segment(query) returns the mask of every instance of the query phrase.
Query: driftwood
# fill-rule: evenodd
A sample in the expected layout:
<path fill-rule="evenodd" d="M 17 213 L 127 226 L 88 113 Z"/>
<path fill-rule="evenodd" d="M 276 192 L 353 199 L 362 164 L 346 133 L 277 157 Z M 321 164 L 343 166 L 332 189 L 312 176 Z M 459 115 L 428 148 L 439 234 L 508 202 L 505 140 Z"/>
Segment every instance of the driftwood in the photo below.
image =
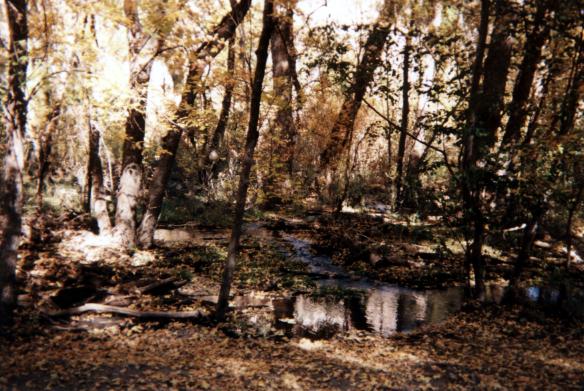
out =
<path fill-rule="evenodd" d="M 122 307 L 93 303 L 88 303 L 81 306 L 58 311 L 48 312 L 46 314 L 51 317 L 59 317 L 75 315 L 87 312 L 106 313 L 111 313 L 143 319 L 194 319 L 201 318 L 205 315 L 200 311 L 185 311 L 181 312 L 169 311 L 146 311 L 134 310 Z"/>

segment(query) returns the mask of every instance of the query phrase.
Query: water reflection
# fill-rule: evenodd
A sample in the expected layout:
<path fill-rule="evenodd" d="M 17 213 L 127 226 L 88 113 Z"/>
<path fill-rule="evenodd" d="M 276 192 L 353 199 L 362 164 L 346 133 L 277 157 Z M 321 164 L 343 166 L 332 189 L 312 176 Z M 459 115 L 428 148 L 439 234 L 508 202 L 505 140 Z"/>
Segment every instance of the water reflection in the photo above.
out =
<path fill-rule="evenodd" d="M 329 291 L 320 297 L 301 295 L 273 300 L 266 298 L 236 298 L 232 304 L 236 307 L 241 306 L 260 305 L 273 306 L 276 324 L 287 329 L 295 335 L 303 335 L 318 338 L 327 338 L 340 331 L 365 330 L 388 336 L 396 332 L 408 331 L 425 324 L 441 322 L 460 310 L 464 302 L 465 293 L 463 287 L 453 287 L 441 290 L 414 290 L 389 284 L 384 284 L 358 277 L 333 264 L 331 258 L 326 255 L 315 253 L 309 240 L 304 240 L 295 235 L 282 232 L 276 235 L 259 224 L 247 224 L 245 228 L 246 234 L 281 245 L 284 256 L 305 262 L 320 288 Z M 584 294 L 582 290 L 570 291 L 547 287 L 534 286 L 515 293 L 513 300 L 540 307 L 563 311 L 580 318 L 584 318 Z M 186 229 L 158 230 L 154 239 L 164 241 L 191 241 L 228 238 L 227 232 L 222 230 L 210 231 L 201 231 Z M 501 304 L 505 297 L 506 287 L 499 285 L 489 285 L 486 292 L 486 300 Z"/>
<path fill-rule="evenodd" d="M 330 294 L 319 297 L 300 295 L 280 302 L 274 315 L 296 335 L 319 337 L 327 337 L 339 331 L 366 330 L 386 336 L 399 332 L 408 331 L 425 324 L 441 322 L 460 310 L 464 302 L 465 294 L 463 287 L 428 290 L 415 290 L 388 284 L 381 284 L 365 279 L 359 279 L 347 273 L 341 268 L 333 264 L 329 257 L 313 253 L 309 242 L 290 235 L 282 236 L 292 246 L 294 253 L 289 255 L 308 264 L 312 272 L 326 277 L 316 282 L 322 288 L 338 288 L 336 296 Z M 515 299 L 531 305 L 561 307 L 567 309 L 576 316 L 584 316 L 584 300 L 582 291 L 567 293 L 550 287 L 530 287 L 519 292 Z M 506 288 L 500 285 L 487 285 L 486 300 L 500 304 L 505 296 Z"/>
<path fill-rule="evenodd" d="M 442 291 L 438 290 L 416 291 L 390 286 L 384 286 L 377 289 L 362 291 L 353 291 L 345 292 L 344 298 L 316 297 L 299 295 L 279 304 L 275 317 L 286 320 L 282 323 L 293 323 L 295 334 L 306 334 L 321 335 L 323 330 L 349 331 L 353 329 L 372 331 L 387 337 L 396 332 L 411 330 L 423 324 L 442 321 L 455 311 L 459 310 L 463 302 L 463 293 L 461 289 L 453 288 Z"/>

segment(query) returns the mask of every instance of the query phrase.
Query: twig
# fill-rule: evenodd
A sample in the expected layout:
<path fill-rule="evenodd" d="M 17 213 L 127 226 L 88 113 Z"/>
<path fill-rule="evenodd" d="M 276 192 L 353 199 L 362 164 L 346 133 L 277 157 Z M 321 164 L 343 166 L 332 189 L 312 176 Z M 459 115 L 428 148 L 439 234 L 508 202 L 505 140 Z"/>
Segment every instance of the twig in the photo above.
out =
<path fill-rule="evenodd" d="M 445 151 L 434 146 L 420 139 L 410 132 L 406 131 L 405 133 L 410 137 L 428 148 L 440 153 L 444 157 L 444 161 L 445 165 L 449 171 L 453 178 L 456 178 L 454 171 L 448 159 L 448 157 Z M 402 131 L 403 129 L 389 118 L 378 110 L 365 99 L 362 101 L 372 110 L 379 116 L 384 119 L 387 123 L 399 131 Z"/>
<path fill-rule="evenodd" d="M 155 291 L 163 289 L 176 289 L 186 284 L 186 281 L 180 281 L 175 277 L 171 277 L 154 282 L 138 289 L 141 294 L 149 294 Z"/>

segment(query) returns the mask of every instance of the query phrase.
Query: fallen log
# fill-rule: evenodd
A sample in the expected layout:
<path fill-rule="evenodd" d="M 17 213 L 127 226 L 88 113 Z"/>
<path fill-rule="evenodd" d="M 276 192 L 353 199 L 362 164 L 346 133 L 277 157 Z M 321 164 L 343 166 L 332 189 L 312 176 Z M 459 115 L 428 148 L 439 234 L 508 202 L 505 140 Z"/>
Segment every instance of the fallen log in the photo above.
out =
<path fill-rule="evenodd" d="M 201 318 L 205 315 L 200 311 L 184 311 L 180 312 L 172 311 L 145 311 L 135 310 L 127 308 L 109 305 L 94 303 L 88 303 L 81 306 L 58 311 L 46 312 L 49 317 L 59 317 L 75 315 L 87 312 L 104 313 L 111 313 L 143 319 L 194 319 Z"/>

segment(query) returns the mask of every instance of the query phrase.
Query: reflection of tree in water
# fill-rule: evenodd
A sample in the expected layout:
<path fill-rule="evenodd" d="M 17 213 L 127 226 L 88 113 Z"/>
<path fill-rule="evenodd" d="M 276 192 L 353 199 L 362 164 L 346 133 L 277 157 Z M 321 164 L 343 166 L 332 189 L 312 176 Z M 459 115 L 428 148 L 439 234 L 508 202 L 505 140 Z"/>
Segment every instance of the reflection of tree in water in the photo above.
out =
<path fill-rule="evenodd" d="M 400 293 L 398 289 L 389 289 L 385 290 L 374 290 L 367 299 L 366 312 L 368 322 L 375 331 L 383 335 L 388 335 L 394 333 L 397 328 L 397 313 L 399 294 Z"/>
<path fill-rule="evenodd" d="M 458 286 L 442 290 L 415 291 L 392 286 L 362 291 L 354 291 L 343 299 L 333 298 L 316 298 L 300 295 L 291 303 L 289 315 L 295 318 L 294 334 L 323 338 L 327 338 L 341 331 L 348 331 L 352 329 L 373 331 L 386 337 L 398 332 L 411 330 L 423 324 L 441 322 L 461 309 L 464 299 L 464 290 Z M 523 299 L 538 305 L 565 305 L 560 290 L 533 287 L 523 292 Z M 498 303 L 504 294 L 504 287 L 496 286 L 487 286 L 487 298 Z M 571 312 L 582 313 L 582 302 L 575 306 L 570 306 Z"/>
<path fill-rule="evenodd" d="M 328 328 L 332 327 L 342 331 L 350 329 L 350 317 L 346 315 L 347 310 L 343 301 L 335 301 L 320 299 L 315 299 L 305 296 L 297 296 L 294 308 L 294 316 L 299 327 L 316 332 L 323 328 Z"/>
<path fill-rule="evenodd" d="M 359 330 L 372 330 L 371 326 L 368 321 L 367 317 L 365 301 L 365 295 L 361 293 L 357 293 L 352 295 L 345 300 L 346 305 L 347 309 L 347 314 L 350 315 L 350 325 Z"/>

